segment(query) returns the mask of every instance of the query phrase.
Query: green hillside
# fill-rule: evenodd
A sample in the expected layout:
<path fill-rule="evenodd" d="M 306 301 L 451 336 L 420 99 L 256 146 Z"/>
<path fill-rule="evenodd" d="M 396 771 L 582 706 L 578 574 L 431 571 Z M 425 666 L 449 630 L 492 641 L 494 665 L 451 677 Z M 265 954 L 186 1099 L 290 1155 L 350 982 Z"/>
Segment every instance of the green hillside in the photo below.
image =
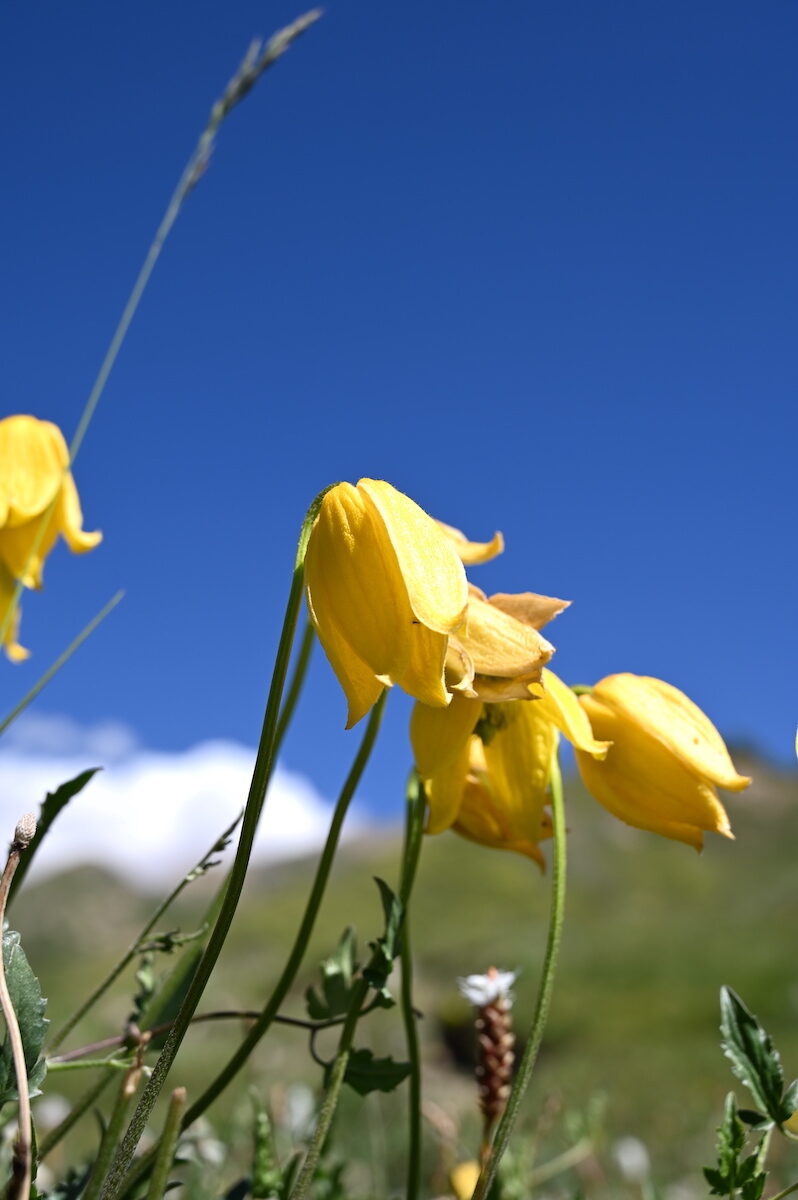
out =
<path fill-rule="evenodd" d="M 736 754 L 739 768 L 755 776 L 754 787 L 728 802 L 737 841 L 709 838 L 704 855 L 616 823 L 571 781 L 568 790 L 570 881 L 565 939 L 552 1020 L 526 1107 L 530 1129 L 543 1115 L 541 1159 L 565 1149 L 576 1136 L 577 1117 L 604 1092 L 606 1144 L 582 1168 L 582 1182 L 589 1195 L 626 1195 L 613 1172 L 611 1142 L 631 1134 L 647 1143 L 659 1183 L 692 1178 L 697 1196 L 707 1194 L 698 1168 L 708 1161 L 724 1095 L 734 1083 L 718 1047 L 718 990 L 724 982 L 734 987 L 767 1025 L 782 1050 L 787 1075 L 798 1074 L 797 981 L 794 930 L 798 882 L 794 864 L 798 835 L 797 778 Z M 549 884 L 531 861 L 472 845 L 450 834 L 425 840 L 412 915 L 417 991 L 425 1049 L 429 1168 L 446 1159 L 448 1139 L 462 1156 L 472 1155 L 479 1134 L 468 1064 L 470 1012 L 456 991 L 455 976 L 497 967 L 519 969 L 515 1014 L 519 1037 L 530 1020 L 546 928 Z M 50 1015 L 57 1026 L 113 963 L 120 947 L 132 939 L 154 904 L 95 868 L 81 868 L 24 891 L 11 915 L 50 1001 Z M 314 864 L 302 861 L 252 873 L 232 935 L 203 1008 L 260 1008 L 295 932 Z M 347 923 L 357 927 L 361 945 L 380 932 L 374 874 L 396 882 L 400 841 L 393 834 L 363 840 L 342 851 L 297 994 L 284 1011 L 303 1016 L 301 993 Z M 402 1092 L 394 1096 L 349 1097 L 338 1123 L 338 1142 L 361 1163 L 353 1169 L 353 1196 L 384 1195 L 402 1182 Z M 288 1103 L 292 1080 L 317 1085 L 321 1070 L 309 1060 L 303 1031 L 280 1029 L 263 1043 L 250 1071 L 208 1114 L 224 1139 L 238 1138 L 247 1153 L 248 1086 L 254 1082 L 278 1112 Z M 173 1082 L 187 1084 L 190 1099 L 235 1045 L 242 1029 L 239 1021 L 197 1027 L 177 1062 Z M 135 991 L 132 968 L 68 1042 L 71 1047 L 120 1031 Z M 193 886 L 163 926 L 193 930 L 221 877 L 218 871 Z M 401 1022 L 392 1011 L 364 1021 L 358 1040 L 403 1057 Z M 89 1084 L 84 1072 L 51 1080 L 49 1086 L 72 1096 Z M 388 1145 L 389 1176 L 370 1176 L 371 1145 Z M 236 1177 L 231 1167 L 210 1185 L 205 1194 L 220 1194 Z"/>

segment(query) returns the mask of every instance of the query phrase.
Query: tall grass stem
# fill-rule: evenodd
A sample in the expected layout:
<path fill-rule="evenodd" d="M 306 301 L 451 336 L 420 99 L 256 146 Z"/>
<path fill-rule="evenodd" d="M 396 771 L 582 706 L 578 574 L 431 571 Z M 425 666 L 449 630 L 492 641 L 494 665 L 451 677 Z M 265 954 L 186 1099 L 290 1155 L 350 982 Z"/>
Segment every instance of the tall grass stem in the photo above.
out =
<path fill-rule="evenodd" d="M 400 1002 L 410 1066 L 408 1105 L 408 1150 L 406 1184 L 406 1200 L 418 1200 L 421 1183 L 421 1141 L 422 1123 L 421 1100 L 421 1061 L 416 1016 L 413 1006 L 413 967 L 408 903 L 420 856 L 426 800 L 423 785 L 417 773 L 412 772 L 407 788 L 405 838 L 400 886 L 400 897 L 404 906 L 404 914 L 401 935 L 401 981 Z"/>
<path fill-rule="evenodd" d="M 554 858 L 551 907 L 547 941 L 535 1012 L 525 1048 L 507 1104 L 473 1194 L 473 1200 L 486 1200 L 515 1125 L 524 1095 L 531 1079 L 543 1036 L 549 1012 L 563 927 L 565 907 L 567 862 L 564 795 L 557 746 L 552 755 L 550 774 L 554 847 Z"/>

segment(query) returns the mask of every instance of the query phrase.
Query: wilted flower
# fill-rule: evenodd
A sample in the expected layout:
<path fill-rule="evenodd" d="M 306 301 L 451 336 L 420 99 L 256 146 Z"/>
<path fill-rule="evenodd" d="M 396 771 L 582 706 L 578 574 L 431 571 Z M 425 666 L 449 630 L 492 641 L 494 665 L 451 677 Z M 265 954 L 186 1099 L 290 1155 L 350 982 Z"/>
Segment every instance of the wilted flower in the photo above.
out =
<path fill-rule="evenodd" d="M 463 564 L 451 537 L 412 500 L 382 480 L 361 479 L 356 486 L 341 482 L 325 494 L 308 543 L 305 564 L 308 607 L 320 640 L 346 695 L 349 707 L 347 727 L 351 727 L 373 706 L 384 688 L 396 684 L 429 706 L 446 707 L 452 696 L 444 675 L 449 636 L 465 622 L 468 593 Z"/>
<path fill-rule="evenodd" d="M 543 867 L 544 862 L 539 843 L 551 835 L 551 822 L 547 807 L 551 762 L 560 732 L 588 755 L 604 756 L 608 745 L 594 738 L 589 722 L 575 695 L 552 671 L 543 668 L 540 697 L 494 704 L 456 694 L 449 709 L 444 712 L 416 704 L 411 721 L 411 737 L 417 769 L 424 783 L 429 807 L 427 833 L 434 834 L 450 828 L 473 841 L 496 848 L 513 850 L 531 857 Z"/>
<path fill-rule="evenodd" d="M 72 552 L 83 553 L 95 547 L 103 536 L 98 532 L 85 532 L 82 527 L 82 514 L 77 491 L 69 466 L 69 452 L 62 434 L 56 425 L 27 415 L 17 415 L 0 420 L 0 607 L 0 620 L 6 619 L 13 600 L 15 580 L 29 588 L 41 588 L 44 562 L 59 536 L 63 536 Z M 16 613 L 9 621 L 4 641 L 7 655 L 17 661 L 28 653 L 16 643 Z"/>
<path fill-rule="evenodd" d="M 613 743 L 603 762 L 577 749 L 577 761 L 585 786 L 604 807 L 627 824 L 702 848 L 704 830 L 732 837 L 727 815 L 717 796 L 715 786 L 734 791 L 743 790 L 752 781 L 736 772 L 722 737 L 703 712 L 681 691 L 660 679 L 618 673 L 604 679 L 579 699 L 596 736 Z"/>

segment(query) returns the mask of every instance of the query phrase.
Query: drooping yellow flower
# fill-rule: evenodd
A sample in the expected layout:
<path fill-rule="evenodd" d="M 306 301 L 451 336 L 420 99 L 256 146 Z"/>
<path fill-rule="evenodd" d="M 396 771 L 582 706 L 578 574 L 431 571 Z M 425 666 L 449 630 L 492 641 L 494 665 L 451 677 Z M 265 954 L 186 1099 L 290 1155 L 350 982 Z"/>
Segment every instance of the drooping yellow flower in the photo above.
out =
<path fill-rule="evenodd" d="M 551 762 L 560 732 L 588 755 L 605 756 L 608 744 L 595 740 L 589 722 L 574 693 L 545 667 L 542 671 L 542 695 L 522 701 L 490 703 L 456 694 L 448 711 L 436 711 L 417 703 L 411 719 L 411 739 L 417 768 L 425 786 L 429 807 L 427 833 L 434 834 L 449 828 L 486 846 L 517 851 L 544 865 L 539 843 L 552 833 L 547 807 Z"/>
<path fill-rule="evenodd" d="M 82 514 L 77 491 L 69 466 L 69 453 L 63 435 L 56 425 L 28 415 L 17 415 L 0 420 L 0 568 L 3 574 L 0 584 L 0 620 L 5 620 L 13 602 L 14 580 L 29 588 L 41 588 L 44 562 L 59 537 L 63 536 L 72 552 L 83 553 L 95 547 L 103 536 L 98 532 L 85 532 L 82 527 Z M 15 661 L 28 654 L 15 641 L 19 613 L 10 618 L 4 640 L 7 654 Z"/>
<path fill-rule="evenodd" d="M 577 761 L 585 786 L 605 808 L 626 823 L 701 848 L 705 830 L 733 837 L 726 812 L 717 797 L 716 786 L 736 792 L 747 787 L 751 779 L 737 774 L 722 738 L 705 714 L 682 691 L 659 679 L 619 673 L 603 679 L 580 700 L 596 736 L 613 743 L 603 762 L 577 751 Z"/>
<path fill-rule="evenodd" d="M 0 563 L 0 622 L 6 622 L 6 628 L 3 637 L 3 648 L 8 658 L 13 662 L 21 662 L 29 656 L 29 652 L 17 642 L 17 637 L 20 619 L 20 613 L 18 607 L 13 612 L 16 586 L 15 580 L 3 563 Z"/>
<path fill-rule="evenodd" d="M 361 479 L 356 486 L 341 482 L 326 493 L 308 542 L 305 564 L 307 600 L 316 631 L 348 700 L 348 729 L 372 707 L 384 688 L 396 684 L 427 705 L 444 708 L 452 697 L 443 675 L 450 635 L 464 624 L 468 597 L 464 568 L 450 538 L 414 501 L 382 480 Z"/>

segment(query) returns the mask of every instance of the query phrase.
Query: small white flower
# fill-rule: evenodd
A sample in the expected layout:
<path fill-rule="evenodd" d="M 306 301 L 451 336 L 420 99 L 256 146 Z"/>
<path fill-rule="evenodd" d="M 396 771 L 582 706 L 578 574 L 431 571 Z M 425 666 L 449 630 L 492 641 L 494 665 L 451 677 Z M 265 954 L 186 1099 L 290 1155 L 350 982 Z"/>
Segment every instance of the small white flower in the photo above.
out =
<path fill-rule="evenodd" d="M 500 971 L 495 968 L 490 968 L 486 974 L 473 974 L 466 977 L 458 977 L 457 982 L 460 993 L 475 1007 L 481 1008 L 503 997 L 511 1005 L 512 996 L 510 991 L 517 977 L 517 973 L 512 971 Z"/>

